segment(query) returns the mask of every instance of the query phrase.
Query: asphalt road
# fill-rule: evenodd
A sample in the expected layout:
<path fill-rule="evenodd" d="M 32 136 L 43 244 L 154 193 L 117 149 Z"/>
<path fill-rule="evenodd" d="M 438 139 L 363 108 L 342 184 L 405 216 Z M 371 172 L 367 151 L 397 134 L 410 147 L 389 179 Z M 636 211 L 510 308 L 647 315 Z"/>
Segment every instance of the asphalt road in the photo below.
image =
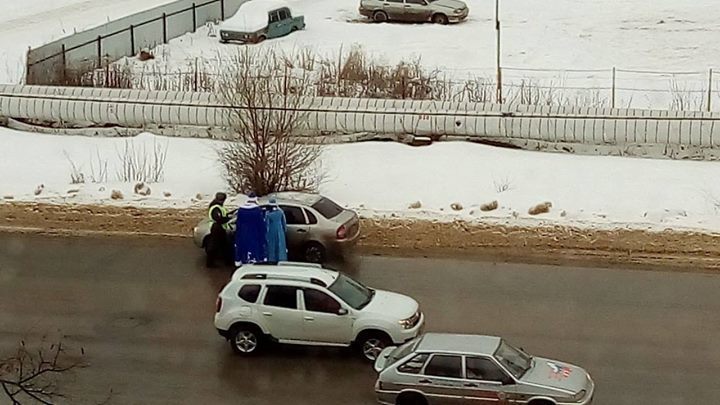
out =
<path fill-rule="evenodd" d="M 112 390 L 112 404 L 373 404 L 374 371 L 345 350 L 284 347 L 256 359 L 239 359 L 215 332 L 212 322 L 216 294 L 230 275 L 230 270 L 205 269 L 201 255 L 188 240 L 77 238 L 0 235 L 0 357 L 14 348 L 21 339 L 31 344 L 46 335 L 52 340 L 60 334 L 67 346 L 84 349 L 89 367 L 77 370 L 62 381 L 69 397 L 60 403 L 98 403 Z M 720 397 L 720 274 L 585 268 L 493 263 L 471 260 L 399 258 L 366 256 L 353 258 L 337 266 L 370 286 L 402 292 L 416 298 L 427 315 L 427 330 L 501 335 L 530 352 L 587 367 L 597 383 L 597 404 L 717 404 Z"/>

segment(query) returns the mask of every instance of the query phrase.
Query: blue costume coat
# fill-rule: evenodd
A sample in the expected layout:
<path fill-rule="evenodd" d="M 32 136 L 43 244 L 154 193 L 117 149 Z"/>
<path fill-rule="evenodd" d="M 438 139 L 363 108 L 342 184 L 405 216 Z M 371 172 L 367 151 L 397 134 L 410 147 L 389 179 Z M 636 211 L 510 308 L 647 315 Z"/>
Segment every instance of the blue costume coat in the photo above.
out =
<path fill-rule="evenodd" d="M 240 207 L 237 211 L 237 218 L 235 236 L 235 261 L 244 264 L 248 263 L 263 262 L 267 260 L 265 247 L 266 239 L 266 228 L 263 209 L 256 205 L 246 205 Z"/>
<path fill-rule="evenodd" d="M 267 257 L 270 262 L 287 261 L 286 232 L 286 219 L 283 211 L 277 207 L 272 207 L 265 213 L 266 229 L 266 235 Z"/>

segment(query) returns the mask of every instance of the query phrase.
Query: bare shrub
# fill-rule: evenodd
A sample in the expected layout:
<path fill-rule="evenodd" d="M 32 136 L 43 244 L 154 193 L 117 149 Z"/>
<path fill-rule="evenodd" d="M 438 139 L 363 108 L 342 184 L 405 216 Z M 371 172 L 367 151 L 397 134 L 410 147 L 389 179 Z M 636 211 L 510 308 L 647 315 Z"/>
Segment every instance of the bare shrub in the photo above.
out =
<path fill-rule="evenodd" d="M 99 149 L 96 149 L 96 153 L 94 157 L 91 157 L 90 162 L 90 179 L 92 183 L 102 183 L 107 182 L 108 176 L 108 163 L 107 159 L 103 158 L 100 153 Z"/>
<path fill-rule="evenodd" d="M 495 189 L 497 193 L 500 193 L 513 189 L 512 182 L 508 177 L 505 177 L 499 180 L 493 180 L 493 184 Z"/>
<path fill-rule="evenodd" d="M 698 92 L 681 85 L 674 76 L 670 81 L 670 90 L 671 100 L 669 108 L 670 110 L 679 111 L 702 111 L 705 107 L 705 98 L 702 92 Z"/>
<path fill-rule="evenodd" d="M 152 149 L 148 150 L 143 142 L 140 146 L 137 146 L 133 140 L 126 140 L 122 150 L 117 151 L 120 167 L 116 174 L 118 181 L 129 182 L 138 182 L 157 183 L 164 179 L 165 164 L 167 156 L 167 152 L 169 143 L 162 145 L 153 139 Z"/>
<path fill-rule="evenodd" d="M 6 397 L 14 404 L 30 403 L 52 404 L 54 400 L 64 397 L 60 389 L 59 380 L 60 376 L 69 372 L 76 368 L 87 367 L 80 360 L 84 355 L 84 350 L 80 349 L 77 353 L 69 354 L 62 342 L 49 344 L 43 340 L 37 347 L 28 347 L 22 340 L 16 350 L 11 356 L 0 360 L 0 384 Z"/>
<path fill-rule="evenodd" d="M 63 153 L 70 165 L 70 174 L 71 184 L 80 184 L 85 183 L 85 177 L 82 171 L 82 167 L 77 165 L 74 161 L 70 156 L 68 152 L 64 150 Z"/>
<path fill-rule="evenodd" d="M 254 192 L 259 195 L 282 191 L 315 191 L 319 184 L 315 165 L 321 154 L 321 146 L 311 141 L 312 136 L 301 138 L 297 136 L 302 128 L 306 115 L 300 111 L 302 97 L 309 88 L 309 78 L 305 75 L 293 75 L 283 56 L 272 49 L 265 48 L 259 51 L 246 47 L 236 53 L 232 64 L 223 68 L 222 85 L 218 86 L 217 95 L 228 105 L 227 114 L 237 138 L 218 149 L 218 155 L 224 169 L 224 175 L 228 184 L 234 191 L 243 193 Z"/>

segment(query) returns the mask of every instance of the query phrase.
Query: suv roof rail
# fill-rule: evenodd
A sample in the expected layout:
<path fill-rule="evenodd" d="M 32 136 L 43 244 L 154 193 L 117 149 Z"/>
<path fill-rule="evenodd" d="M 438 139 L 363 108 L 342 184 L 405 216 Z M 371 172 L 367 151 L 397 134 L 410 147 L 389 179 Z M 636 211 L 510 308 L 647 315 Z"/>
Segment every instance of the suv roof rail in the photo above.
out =
<path fill-rule="evenodd" d="M 250 273 L 249 274 L 245 274 L 240 278 L 243 279 L 267 279 L 267 275 L 266 274 Z"/>
<path fill-rule="evenodd" d="M 318 268 L 322 269 L 323 268 L 321 264 L 304 262 L 288 261 L 280 261 L 282 262 L 277 262 L 277 265 L 282 266 L 304 267 L 313 268 Z"/>

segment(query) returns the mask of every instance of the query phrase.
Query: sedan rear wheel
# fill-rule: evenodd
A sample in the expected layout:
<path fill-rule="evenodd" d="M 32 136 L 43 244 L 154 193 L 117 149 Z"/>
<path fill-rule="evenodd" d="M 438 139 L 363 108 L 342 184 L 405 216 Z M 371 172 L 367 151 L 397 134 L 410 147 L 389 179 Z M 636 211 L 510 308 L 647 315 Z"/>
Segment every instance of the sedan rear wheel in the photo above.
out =
<path fill-rule="evenodd" d="M 325 262 L 326 256 L 326 252 L 324 247 L 320 243 L 316 242 L 310 242 L 305 246 L 304 253 L 304 257 L 306 262 L 312 263 L 316 263 L 320 264 Z"/>
<path fill-rule="evenodd" d="M 383 11 L 376 11 L 373 15 L 373 20 L 376 22 L 384 22 L 388 21 L 388 15 Z"/>

